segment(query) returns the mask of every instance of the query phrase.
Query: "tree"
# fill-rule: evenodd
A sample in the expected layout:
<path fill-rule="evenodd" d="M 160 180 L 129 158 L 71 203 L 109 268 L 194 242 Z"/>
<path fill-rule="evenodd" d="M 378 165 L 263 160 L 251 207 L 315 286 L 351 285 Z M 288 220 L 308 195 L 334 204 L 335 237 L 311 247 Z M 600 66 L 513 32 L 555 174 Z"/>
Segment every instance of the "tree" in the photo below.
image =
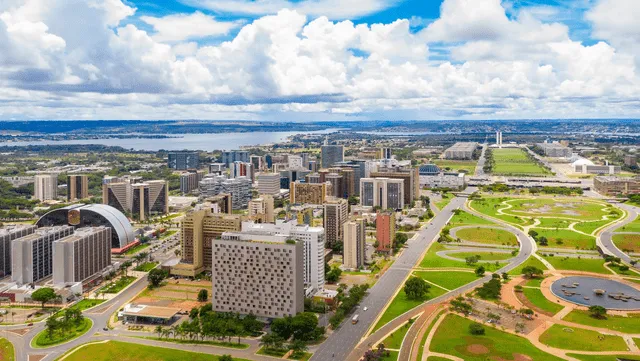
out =
<path fill-rule="evenodd" d="M 502 285 L 499 279 L 492 278 L 491 280 L 485 283 L 480 287 L 478 288 L 477 293 L 481 298 L 486 299 L 499 299 Z"/>
<path fill-rule="evenodd" d="M 342 271 L 339 267 L 333 267 L 327 274 L 325 278 L 327 283 L 333 284 L 337 283 L 339 281 Z"/>
<path fill-rule="evenodd" d="M 271 326 L 271 330 L 273 334 L 279 336 L 285 340 L 289 339 L 293 333 L 292 327 L 291 322 L 292 324 L 292 317 L 287 317 L 276 319 L 272 322 Z"/>
<path fill-rule="evenodd" d="M 548 239 L 546 237 L 542 236 L 543 237 L 539 237 L 538 240 L 539 245 L 544 246 L 548 246 Z"/>
<path fill-rule="evenodd" d="M 469 332 L 473 335 L 483 335 L 485 334 L 485 330 L 483 326 L 480 324 L 476 322 L 469 324 Z"/>
<path fill-rule="evenodd" d="M 32 300 L 37 302 L 41 302 L 43 308 L 46 303 L 53 300 L 57 298 L 57 296 L 55 292 L 52 288 L 47 287 L 43 287 L 38 289 L 32 293 L 31 298 Z"/>
<path fill-rule="evenodd" d="M 206 302 L 208 299 L 208 291 L 205 289 L 201 289 L 198 294 L 197 298 L 199 302 Z"/>
<path fill-rule="evenodd" d="M 502 273 L 502 277 L 505 281 L 508 280 L 509 280 L 509 276 L 508 273 L 504 272 Z"/>
<path fill-rule="evenodd" d="M 404 291 L 408 298 L 414 300 L 419 300 L 423 299 L 425 295 L 429 292 L 429 288 L 431 287 L 427 282 L 422 279 L 418 277 L 412 276 L 407 281 L 404 286 Z"/>
<path fill-rule="evenodd" d="M 472 266 L 476 264 L 480 260 L 481 256 L 477 255 L 473 255 L 475 256 L 471 256 L 465 257 L 465 261 L 467 265 Z"/>
<path fill-rule="evenodd" d="M 157 325 L 154 331 L 158 334 L 159 338 L 162 338 L 163 333 L 164 335 L 164 330 L 162 326 L 161 325 Z"/>
<path fill-rule="evenodd" d="M 52 339 L 55 331 L 60 325 L 59 321 L 54 317 L 49 317 L 46 321 L 46 328 L 49 339 Z"/>
<path fill-rule="evenodd" d="M 288 347 L 295 353 L 298 354 L 306 352 L 308 348 L 305 342 L 301 340 L 294 340 L 294 341 L 290 343 Z"/>
<path fill-rule="evenodd" d="M 155 268 L 150 271 L 147 278 L 149 283 L 149 288 L 154 288 L 158 287 L 167 276 L 167 272 L 161 269 L 157 268 Z"/>
<path fill-rule="evenodd" d="M 590 306 L 588 310 L 589 310 L 590 316 L 597 319 L 606 319 L 606 315 L 607 311 L 603 306 L 593 305 L 594 306 Z"/>
<path fill-rule="evenodd" d="M 482 266 L 478 266 L 480 267 L 476 268 L 475 273 L 478 277 L 484 276 L 485 272 L 485 268 Z"/>
<path fill-rule="evenodd" d="M 532 266 L 527 266 L 522 269 L 522 273 L 528 278 L 532 278 L 536 277 L 541 276 L 543 275 L 543 271 L 536 267 Z"/>
<path fill-rule="evenodd" d="M 227 354 L 220 356 L 218 360 L 219 361 L 232 361 L 234 360 L 232 356 Z"/>

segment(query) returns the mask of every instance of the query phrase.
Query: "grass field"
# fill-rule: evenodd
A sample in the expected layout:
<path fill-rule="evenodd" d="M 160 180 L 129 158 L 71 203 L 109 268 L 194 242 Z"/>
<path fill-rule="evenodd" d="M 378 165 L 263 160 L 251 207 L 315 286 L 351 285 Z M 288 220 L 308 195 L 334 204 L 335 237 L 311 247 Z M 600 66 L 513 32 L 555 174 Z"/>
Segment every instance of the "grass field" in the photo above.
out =
<path fill-rule="evenodd" d="M 502 261 L 510 259 L 514 257 L 511 253 L 501 253 L 488 251 L 482 252 L 477 252 L 461 252 L 449 253 L 448 256 L 464 260 L 469 257 L 477 255 L 481 257 L 480 260 L 483 261 Z"/>
<path fill-rule="evenodd" d="M 95 361 L 110 361 L 114 360 L 123 361 L 171 361 L 178 360 L 201 361 L 218 361 L 219 357 L 217 356 L 160 347 L 155 347 L 116 341 L 110 341 L 103 343 L 94 343 L 79 348 L 64 359 L 66 361 L 84 361 L 88 360 Z M 249 361 L 247 360 L 234 357 L 234 361 Z"/>
<path fill-rule="evenodd" d="M 516 354 L 525 355 L 532 360 L 558 361 L 562 359 L 539 350 L 524 338 L 489 327 L 485 327 L 485 336 L 474 336 L 469 333 L 468 328 L 472 321 L 450 313 L 446 317 L 437 330 L 431 342 L 430 351 L 453 355 L 468 361 L 503 360 L 526 359 L 521 357 L 516 358 Z"/>
<path fill-rule="evenodd" d="M 403 289 L 400 289 L 383 314 L 374 328 L 373 331 L 378 329 L 398 316 L 418 306 L 428 300 L 439 296 L 447 292 L 437 287 L 432 286 L 429 290 L 427 297 L 423 300 L 412 300 L 408 299 Z"/>
<path fill-rule="evenodd" d="M 149 245 L 151 244 L 147 243 L 145 244 L 140 244 L 134 247 L 133 247 L 125 252 L 124 255 L 132 255 L 137 253 L 151 246 Z"/>
<path fill-rule="evenodd" d="M 492 174 L 497 175 L 503 175 L 507 176 L 522 175 L 545 176 L 551 173 L 536 161 L 529 158 L 526 151 L 522 149 L 504 148 L 502 149 L 495 149 L 492 151 L 493 157 L 495 163 L 492 170 Z"/>
<path fill-rule="evenodd" d="M 399 354 L 399 352 L 397 351 L 388 351 L 389 355 L 386 355 L 381 358 L 380 361 L 394 361 L 398 360 Z"/>
<path fill-rule="evenodd" d="M 429 356 L 427 359 L 427 361 L 449 361 L 450 359 L 438 357 L 436 356 Z"/>
<path fill-rule="evenodd" d="M 615 221 L 615 219 L 611 219 L 609 220 L 602 220 L 598 221 L 582 222 L 577 224 L 573 227 L 577 230 L 588 234 L 592 234 L 594 232 L 598 229 Z"/>
<path fill-rule="evenodd" d="M 437 165 L 440 168 L 447 171 L 453 171 L 462 172 L 466 171 L 468 174 L 473 175 L 475 171 L 477 165 L 477 161 L 465 161 L 447 160 L 443 160 L 437 159 L 439 160 L 433 160 L 433 163 Z"/>
<path fill-rule="evenodd" d="M 548 269 L 547 268 L 541 261 L 536 258 L 532 256 L 530 256 L 524 263 L 507 273 L 511 274 L 509 275 L 518 275 L 522 274 L 522 269 L 528 266 L 533 266 L 544 271 L 544 270 Z"/>
<path fill-rule="evenodd" d="M 591 236 L 587 236 L 567 229 L 560 229 L 556 230 L 533 228 L 534 231 L 538 232 L 539 237 L 545 236 L 548 240 L 548 247 L 558 248 L 585 249 L 583 250 L 595 249 L 596 243 L 595 237 Z"/>
<path fill-rule="evenodd" d="M 557 256 L 552 257 L 546 256 L 548 257 L 542 257 L 557 269 L 562 270 L 572 270 L 590 272 L 604 274 L 612 274 L 608 270 L 604 268 L 604 259 L 570 258 L 565 258 Z"/>
<path fill-rule="evenodd" d="M 134 336 L 136 337 L 144 339 L 181 344 L 204 345 L 208 345 L 224 347 L 238 349 L 246 349 L 250 347 L 250 345 L 245 343 L 229 342 L 223 341 L 201 340 L 195 340 L 172 338 L 147 337 L 143 336 Z"/>
<path fill-rule="evenodd" d="M 533 279 L 529 279 L 526 283 L 525 286 L 530 287 L 540 287 L 542 282 L 543 282 L 544 278 L 531 278 Z"/>
<path fill-rule="evenodd" d="M 387 337 L 382 342 L 386 349 L 400 349 L 405 336 L 411 326 L 412 325 L 408 322 L 402 326 Z"/>
<path fill-rule="evenodd" d="M 437 319 L 439 318 L 442 311 L 439 312 L 433 317 L 431 321 L 427 327 L 421 340 L 420 345 L 418 351 L 418 355 L 417 360 L 422 360 L 423 355 L 424 351 L 424 346 L 428 337 L 428 336 L 434 325 Z"/>
<path fill-rule="evenodd" d="M 620 356 L 598 355 L 582 355 L 569 353 L 567 355 L 582 361 L 618 361 L 622 359 L 633 361 L 640 361 L 640 356 L 618 355 Z"/>
<path fill-rule="evenodd" d="M 526 298 L 537 308 L 545 313 L 553 315 L 563 309 L 564 307 L 549 300 L 545 297 L 540 289 L 527 288 L 523 288 L 523 293 Z"/>
<path fill-rule="evenodd" d="M 494 225 L 494 223 L 464 211 L 460 210 L 451 218 L 449 225 L 451 228 L 460 226 L 469 225 Z"/>
<path fill-rule="evenodd" d="M 45 330 L 42 331 L 35 336 L 32 342 L 32 346 L 41 348 L 48 347 L 66 342 L 74 339 L 79 337 L 88 331 L 91 327 L 93 323 L 89 318 L 84 318 L 80 325 L 70 330 L 63 334 L 59 332 L 53 333 L 53 338 L 49 338 L 48 332 Z"/>
<path fill-rule="evenodd" d="M 14 361 L 15 359 L 15 351 L 13 346 L 7 339 L 1 338 L 0 339 L 0 360 L 5 361 Z"/>
<path fill-rule="evenodd" d="M 640 234 L 640 217 L 638 218 L 632 222 L 624 226 L 617 229 L 616 228 L 616 232 L 639 232 Z"/>
<path fill-rule="evenodd" d="M 106 285 L 101 289 L 100 288 L 100 292 L 113 294 L 119 292 L 136 280 L 136 277 L 128 276 L 125 276 L 121 277 L 117 280 Z"/>
<path fill-rule="evenodd" d="M 615 245 L 621 250 L 627 252 L 640 252 L 640 233 L 638 234 L 614 234 L 612 238 Z"/>
<path fill-rule="evenodd" d="M 80 309 L 78 310 L 83 311 L 85 310 L 101 304 L 107 300 L 99 299 L 84 299 L 70 307 L 67 308 L 70 309 Z M 52 316 L 54 317 L 58 317 L 62 315 L 64 313 L 66 309 L 62 309 L 57 312 L 57 313 Z"/>
<path fill-rule="evenodd" d="M 610 211 L 606 204 L 584 200 L 579 198 L 564 198 L 560 199 L 552 198 L 538 198 L 530 199 L 517 199 L 507 202 L 514 207 L 504 211 L 505 213 L 536 217 L 565 218 L 577 221 L 594 221 L 601 220 L 602 216 L 607 215 Z"/>
<path fill-rule="evenodd" d="M 574 220 L 569 220 L 565 219 L 537 217 L 533 216 L 539 221 L 539 223 L 536 227 L 549 228 L 560 228 L 558 229 L 568 228 L 569 224 L 577 222 Z"/>
<path fill-rule="evenodd" d="M 134 268 L 135 271 L 145 272 L 149 272 L 150 271 L 156 267 L 158 263 L 156 262 L 146 262 L 139 265 Z"/>
<path fill-rule="evenodd" d="M 448 205 L 453 198 L 455 198 L 455 197 L 452 193 L 446 192 L 448 193 L 443 193 L 441 194 L 442 200 L 435 203 L 436 207 L 441 210 Z"/>
<path fill-rule="evenodd" d="M 455 268 L 476 269 L 479 265 L 472 266 L 467 264 L 463 261 L 456 261 L 448 259 L 443 258 L 437 255 L 437 252 L 442 251 L 447 249 L 442 244 L 435 242 L 429 249 L 429 250 L 421 262 L 419 267 L 426 268 Z M 497 270 L 503 267 L 505 263 L 499 263 L 497 267 L 494 263 L 483 263 L 482 265 L 486 270 L 488 272 L 492 272 Z"/>
<path fill-rule="evenodd" d="M 512 224 L 522 226 L 532 225 L 533 221 L 528 218 L 523 218 L 519 216 L 515 216 L 506 214 L 500 214 L 496 211 L 505 207 L 506 205 L 501 203 L 510 199 L 511 198 L 499 197 L 485 197 L 470 202 L 470 207 L 476 211 Z"/>
<path fill-rule="evenodd" d="M 539 341 L 544 344 L 553 347 L 566 350 L 587 351 L 627 351 L 627 346 L 623 338 L 618 336 L 606 335 L 594 331 L 577 328 L 569 328 L 555 324 L 546 330 L 540 337 Z"/>
<path fill-rule="evenodd" d="M 577 310 L 573 310 L 563 318 L 563 320 L 584 325 L 608 329 L 625 333 L 640 333 L 640 313 L 630 314 L 626 317 L 610 315 L 607 315 L 607 318 L 602 320 L 591 317 L 587 311 Z"/>
<path fill-rule="evenodd" d="M 431 272 L 421 271 L 417 271 L 413 274 L 423 279 L 436 284 L 450 290 L 453 290 L 474 281 L 479 278 L 474 273 L 470 272 L 457 272 L 453 271 L 447 272 L 441 272 L 437 271 Z"/>
<path fill-rule="evenodd" d="M 514 234 L 506 230 L 493 228 L 476 227 L 474 228 L 466 228 L 456 231 L 455 235 L 456 237 L 466 241 L 487 244 L 510 245 L 517 245 L 517 239 Z"/>

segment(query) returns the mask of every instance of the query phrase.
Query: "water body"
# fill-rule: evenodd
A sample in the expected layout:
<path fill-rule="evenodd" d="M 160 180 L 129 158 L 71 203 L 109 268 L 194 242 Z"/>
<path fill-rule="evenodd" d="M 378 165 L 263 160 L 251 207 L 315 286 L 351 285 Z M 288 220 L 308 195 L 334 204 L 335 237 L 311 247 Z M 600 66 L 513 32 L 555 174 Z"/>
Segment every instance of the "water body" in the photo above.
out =
<path fill-rule="evenodd" d="M 640 291 L 630 286 L 616 281 L 593 277 L 576 276 L 562 278 L 554 282 L 551 286 L 551 290 L 556 296 L 569 302 L 585 306 L 590 306 L 595 305 L 602 306 L 608 309 L 617 310 L 640 310 L 640 301 L 630 299 L 626 302 L 611 298 L 607 295 L 618 293 L 623 293 L 628 296 L 640 298 Z M 604 295 L 598 296 L 594 293 L 594 289 L 601 289 L 607 291 Z M 571 296 L 563 294 L 563 290 L 576 293 L 576 295 Z M 575 283 L 579 283 L 576 288 L 562 287 L 564 285 L 571 286 Z M 590 299 L 584 300 L 585 296 Z"/>
<path fill-rule="evenodd" d="M 53 141 L 53 140 L 8 142 L 0 143 L 0 147 L 5 146 L 55 145 L 94 145 L 117 146 L 129 149 L 148 151 L 169 150 L 201 150 L 205 151 L 224 150 L 233 150 L 245 146 L 263 145 L 285 141 L 289 137 L 300 134 L 312 135 L 333 133 L 337 129 L 327 129 L 319 131 L 297 132 L 255 132 L 233 133 L 191 134 L 164 134 L 172 138 L 128 138 L 80 139 Z"/>

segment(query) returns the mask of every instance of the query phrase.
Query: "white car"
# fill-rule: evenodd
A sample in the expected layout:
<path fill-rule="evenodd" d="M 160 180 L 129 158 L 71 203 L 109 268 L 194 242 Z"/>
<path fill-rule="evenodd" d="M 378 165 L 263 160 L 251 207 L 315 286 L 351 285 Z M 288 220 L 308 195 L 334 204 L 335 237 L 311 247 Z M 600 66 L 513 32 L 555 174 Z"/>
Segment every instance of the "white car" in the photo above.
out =
<path fill-rule="evenodd" d="M 368 307 L 365 307 L 364 306 L 363 311 L 367 311 L 368 309 Z"/>

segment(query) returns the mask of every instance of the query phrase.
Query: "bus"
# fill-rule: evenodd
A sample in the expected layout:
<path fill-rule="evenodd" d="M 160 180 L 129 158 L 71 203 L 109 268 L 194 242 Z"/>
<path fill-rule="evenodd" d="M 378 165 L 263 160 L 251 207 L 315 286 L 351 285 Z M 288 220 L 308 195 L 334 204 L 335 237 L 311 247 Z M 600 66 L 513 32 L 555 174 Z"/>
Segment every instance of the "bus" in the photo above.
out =
<path fill-rule="evenodd" d="M 352 324 L 357 324 L 358 322 L 358 316 L 357 314 L 353 316 L 352 320 Z"/>

